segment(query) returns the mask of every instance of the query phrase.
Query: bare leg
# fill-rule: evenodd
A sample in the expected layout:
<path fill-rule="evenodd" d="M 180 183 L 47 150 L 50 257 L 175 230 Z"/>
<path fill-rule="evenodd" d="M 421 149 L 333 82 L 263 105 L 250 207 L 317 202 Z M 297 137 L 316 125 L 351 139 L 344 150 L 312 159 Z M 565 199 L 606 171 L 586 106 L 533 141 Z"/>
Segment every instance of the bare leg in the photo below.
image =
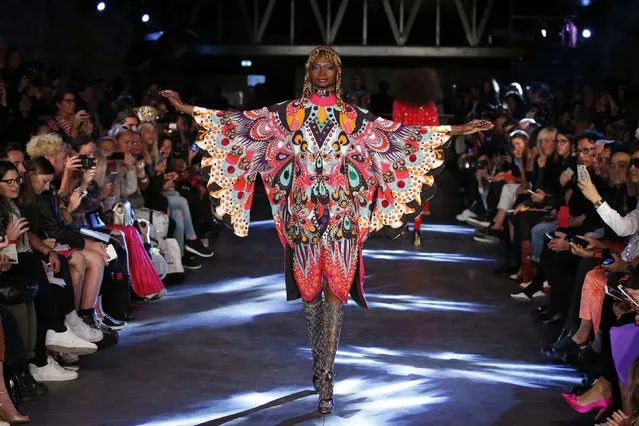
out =
<path fill-rule="evenodd" d="M 23 416 L 18 412 L 11 399 L 6 388 L 3 371 L 4 362 L 0 361 L 0 415 L 3 420 L 11 422 L 16 422 L 20 420 L 28 420 L 28 417 Z"/>
<path fill-rule="evenodd" d="M 578 397 L 577 400 L 581 405 L 588 405 L 593 403 L 599 400 L 612 397 L 612 385 L 603 377 L 599 377 L 594 383 L 592 387 L 586 392 Z"/>
<path fill-rule="evenodd" d="M 590 320 L 586 320 L 582 319 L 579 328 L 576 333 L 572 337 L 572 339 L 576 344 L 581 345 L 585 344 L 589 340 L 591 332 L 593 331 L 593 322 Z"/>
<path fill-rule="evenodd" d="M 507 216 L 507 211 L 502 209 L 499 209 L 493 220 L 492 230 L 501 230 L 503 227 L 505 220 Z"/>
<path fill-rule="evenodd" d="M 82 295 L 81 294 L 80 309 L 93 309 L 95 305 L 101 286 L 104 268 L 104 260 L 101 254 L 91 250 L 81 250 L 86 260 L 86 270 Z"/>
<path fill-rule="evenodd" d="M 83 285 L 86 266 L 84 255 L 80 252 L 76 251 L 71 256 L 69 260 L 70 271 L 74 293 L 74 305 L 76 309 L 79 308 Z"/>

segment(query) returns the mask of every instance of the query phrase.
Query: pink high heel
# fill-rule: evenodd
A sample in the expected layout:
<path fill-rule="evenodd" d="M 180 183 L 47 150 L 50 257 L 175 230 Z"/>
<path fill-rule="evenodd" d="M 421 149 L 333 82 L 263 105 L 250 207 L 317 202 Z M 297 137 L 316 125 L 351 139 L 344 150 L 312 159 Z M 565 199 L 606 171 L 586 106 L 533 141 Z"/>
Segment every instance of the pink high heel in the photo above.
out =
<path fill-rule="evenodd" d="M 599 418 L 605 411 L 613 406 L 613 399 L 612 397 L 599 400 L 591 404 L 587 405 L 581 405 L 577 400 L 577 396 L 573 394 L 567 394 L 565 393 L 561 395 L 565 401 L 576 411 L 580 413 L 587 413 L 595 409 L 599 408 L 600 410 L 596 416 L 594 420 L 598 420 Z"/>

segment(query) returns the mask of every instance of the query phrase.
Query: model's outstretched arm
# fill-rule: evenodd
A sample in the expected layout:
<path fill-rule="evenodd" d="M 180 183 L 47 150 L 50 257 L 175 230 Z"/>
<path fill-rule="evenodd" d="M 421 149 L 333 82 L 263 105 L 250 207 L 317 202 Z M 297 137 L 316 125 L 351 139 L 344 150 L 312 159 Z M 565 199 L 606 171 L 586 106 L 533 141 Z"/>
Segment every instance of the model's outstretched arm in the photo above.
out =
<path fill-rule="evenodd" d="M 159 93 L 166 98 L 177 111 L 191 115 L 193 115 L 194 106 L 183 103 L 180 96 L 177 92 L 170 90 L 164 90 Z"/>
<path fill-rule="evenodd" d="M 270 145 L 282 131 L 274 119 L 274 114 L 267 108 L 255 110 L 234 112 L 213 110 L 185 104 L 177 92 L 164 89 L 161 93 L 179 112 L 192 115 L 199 128 L 196 144 L 201 148 L 203 156 L 201 164 L 202 175 L 207 181 L 208 192 L 216 212 L 240 237 L 247 234 L 250 216 L 250 209 L 257 173 L 267 173 L 275 166 L 268 156 Z"/>
<path fill-rule="evenodd" d="M 451 133 L 453 136 L 462 135 L 468 135 L 473 134 L 477 132 L 484 131 L 488 131 L 494 127 L 491 121 L 485 120 L 473 120 L 469 122 L 462 125 L 455 125 L 451 126 Z"/>

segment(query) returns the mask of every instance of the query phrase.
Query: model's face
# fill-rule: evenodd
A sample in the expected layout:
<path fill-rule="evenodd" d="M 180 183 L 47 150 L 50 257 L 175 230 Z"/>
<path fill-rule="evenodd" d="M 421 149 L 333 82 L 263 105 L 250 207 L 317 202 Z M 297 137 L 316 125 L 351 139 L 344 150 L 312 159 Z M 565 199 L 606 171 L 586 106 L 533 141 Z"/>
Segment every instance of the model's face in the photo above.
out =
<path fill-rule="evenodd" d="M 310 69 L 311 83 L 317 88 L 321 88 L 326 89 L 334 87 L 335 85 L 337 73 L 337 68 L 335 64 L 329 62 L 319 61 L 311 64 Z"/>

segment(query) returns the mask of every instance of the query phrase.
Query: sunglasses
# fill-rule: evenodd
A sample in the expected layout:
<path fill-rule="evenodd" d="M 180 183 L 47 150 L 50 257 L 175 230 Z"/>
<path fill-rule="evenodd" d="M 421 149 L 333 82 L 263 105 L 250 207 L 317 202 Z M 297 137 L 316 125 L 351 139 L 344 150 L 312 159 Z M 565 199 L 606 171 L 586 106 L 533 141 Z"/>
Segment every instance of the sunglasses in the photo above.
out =
<path fill-rule="evenodd" d="M 634 166 L 635 168 L 639 169 L 639 158 L 632 158 L 629 165 L 629 168 Z"/>

